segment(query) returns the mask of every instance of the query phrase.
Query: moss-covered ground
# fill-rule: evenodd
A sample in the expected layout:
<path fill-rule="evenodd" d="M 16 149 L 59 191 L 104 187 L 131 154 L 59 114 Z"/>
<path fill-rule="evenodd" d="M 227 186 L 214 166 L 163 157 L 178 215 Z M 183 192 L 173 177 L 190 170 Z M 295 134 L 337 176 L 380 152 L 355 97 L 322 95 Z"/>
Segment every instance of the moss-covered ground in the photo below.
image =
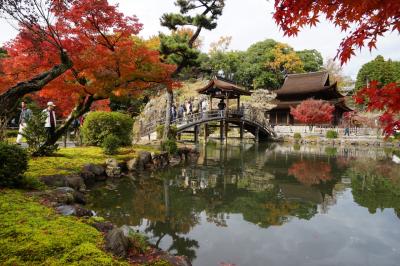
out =
<path fill-rule="evenodd" d="M 152 152 L 157 152 L 157 149 L 151 146 L 140 145 L 128 148 L 120 148 L 118 154 L 112 156 L 104 154 L 101 148 L 97 147 L 86 147 L 62 148 L 56 152 L 53 156 L 33 158 L 29 160 L 29 168 L 25 175 L 29 178 L 37 179 L 38 177 L 59 174 L 69 174 L 78 173 L 82 168 L 82 166 L 88 163 L 100 164 L 104 164 L 106 159 L 111 157 L 115 158 L 119 161 L 127 160 L 135 157 L 139 151 L 144 150 Z"/>
<path fill-rule="evenodd" d="M 127 265 L 126 263 L 117 261 L 112 256 L 101 249 L 103 245 L 103 235 L 91 226 L 74 217 L 64 217 L 57 214 L 52 209 L 42 205 L 36 200 L 24 194 L 24 192 L 16 190 L 0 190 L 0 265 Z"/>
<path fill-rule="evenodd" d="M 0 189 L 0 265 L 102 265 L 129 265 L 128 261 L 118 260 L 104 250 L 104 235 L 90 225 L 90 221 L 82 218 L 60 216 L 53 208 L 41 204 L 40 198 L 32 197 L 28 191 L 13 189 Z M 78 173 L 84 164 L 90 163 L 103 164 L 108 156 L 104 154 L 101 148 L 95 147 L 62 148 L 51 157 L 31 158 L 29 162 L 29 168 L 25 175 L 31 181 L 38 183 L 38 177 L 46 175 Z M 110 156 L 120 161 L 127 160 L 135 157 L 142 150 L 153 152 L 159 152 L 156 148 L 149 146 L 136 146 L 129 148 L 121 148 L 116 155 Z M 150 265 L 170 265 L 165 261 L 153 261 Z M 33 186 L 39 189 L 40 186 Z"/>

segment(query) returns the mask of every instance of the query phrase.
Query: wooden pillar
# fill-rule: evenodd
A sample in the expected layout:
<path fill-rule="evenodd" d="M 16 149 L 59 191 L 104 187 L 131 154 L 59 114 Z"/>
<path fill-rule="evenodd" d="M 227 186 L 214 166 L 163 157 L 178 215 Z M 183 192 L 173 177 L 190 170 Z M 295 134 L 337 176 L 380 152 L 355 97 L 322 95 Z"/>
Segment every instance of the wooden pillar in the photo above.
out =
<path fill-rule="evenodd" d="M 194 142 L 197 143 L 198 143 L 199 138 L 198 134 L 199 136 L 199 126 L 197 125 L 195 126 L 194 127 Z"/>
<path fill-rule="evenodd" d="M 225 125 L 225 139 L 227 142 L 228 136 L 229 126 L 229 122 L 225 120 L 224 127 Z"/>
<path fill-rule="evenodd" d="M 244 126 L 243 122 L 241 123 L 240 124 L 240 140 L 242 141 L 243 140 L 244 130 L 243 126 Z"/>
<path fill-rule="evenodd" d="M 279 124 L 278 123 L 278 113 L 276 110 L 275 115 L 275 125 Z"/>
<path fill-rule="evenodd" d="M 289 111 L 287 114 L 287 125 L 289 125 L 290 121 L 289 115 Z"/>
<path fill-rule="evenodd" d="M 207 142 L 209 134 L 208 125 L 208 123 L 205 123 L 204 126 L 204 138 L 205 142 Z"/>
<path fill-rule="evenodd" d="M 259 142 L 259 129 L 257 126 L 255 133 L 255 141 L 258 142 Z"/>
<path fill-rule="evenodd" d="M 223 133 L 224 129 L 224 125 L 223 120 L 220 120 L 220 139 L 222 142 L 224 135 L 224 131 Z"/>
<path fill-rule="evenodd" d="M 237 109 L 239 112 L 240 108 L 240 96 L 238 96 L 237 101 Z"/>
<path fill-rule="evenodd" d="M 227 92 L 225 97 L 226 99 L 225 117 L 228 117 L 229 111 L 229 97 Z"/>

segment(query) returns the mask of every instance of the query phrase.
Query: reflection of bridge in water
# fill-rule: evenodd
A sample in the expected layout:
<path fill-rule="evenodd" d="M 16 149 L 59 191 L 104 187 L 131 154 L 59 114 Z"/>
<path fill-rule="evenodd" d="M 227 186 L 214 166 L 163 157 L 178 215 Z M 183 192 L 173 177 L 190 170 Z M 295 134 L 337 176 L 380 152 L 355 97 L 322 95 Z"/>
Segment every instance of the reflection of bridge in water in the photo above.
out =
<path fill-rule="evenodd" d="M 278 190 L 281 196 L 287 200 L 297 202 L 309 202 L 320 205 L 322 209 L 332 195 L 333 186 L 339 181 L 339 176 L 333 175 L 326 180 L 311 184 L 288 173 L 288 169 L 295 163 L 299 161 L 298 156 L 285 159 L 282 154 L 275 158 L 270 156 L 270 152 L 271 147 L 255 144 L 243 144 L 245 145 L 231 146 L 221 145 L 219 149 L 205 145 L 196 164 L 181 168 L 181 173 L 176 175 L 175 184 L 192 190 L 194 194 L 203 193 L 208 190 L 215 191 L 214 193 L 223 195 L 225 190 L 242 190 L 256 192 L 261 192 L 274 190 Z M 328 156 L 318 158 L 318 160 L 309 157 L 305 162 L 310 162 L 312 166 L 326 165 Z M 324 174 L 320 172 L 317 174 Z"/>
<path fill-rule="evenodd" d="M 243 95 L 252 95 L 249 91 L 243 89 L 234 84 L 218 79 L 213 79 L 207 86 L 198 90 L 199 94 L 204 94 L 208 96 L 208 101 L 204 104 L 202 103 L 197 113 L 189 114 L 183 118 L 171 119 L 171 124 L 176 125 L 178 135 L 184 133 L 189 133 L 193 134 L 195 143 L 199 140 L 200 128 L 203 124 L 204 136 L 207 140 L 210 134 L 210 127 L 219 128 L 220 133 L 219 136 L 220 140 L 228 139 L 228 132 L 230 127 L 235 127 L 239 129 L 239 133 L 240 139 L 243 139 L 245 131 L 251 133 L 254 137 L 256 141 L 264 141 L 276 136 L 275 132 L 264 117 L 258 117 L 257 112 L 252 109 L 240 106 L 240 97 Z M 155 139 L 157 126 L 166 124 L 165 118 L 160 120 L 152 121 L 146 124 L 141 124 L 140 133 L 142 139 Z M 229 101 L 233 99 L 237 100 L 237 104 L 236 108 L 230 107 Z M 218 109 L 213 109 L 213 99 L 219 99 Z"/>

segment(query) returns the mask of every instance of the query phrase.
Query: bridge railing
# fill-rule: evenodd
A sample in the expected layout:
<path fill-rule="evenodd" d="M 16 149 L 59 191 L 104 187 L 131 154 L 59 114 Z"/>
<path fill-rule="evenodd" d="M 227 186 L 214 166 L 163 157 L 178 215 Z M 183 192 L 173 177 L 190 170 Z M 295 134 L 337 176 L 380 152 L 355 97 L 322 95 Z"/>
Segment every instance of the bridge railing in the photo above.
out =
<path fill-rule="evenodd" d="M 241 109 L 239 110 L 228 110 L 230 111 L 222 110 L 212 110 L 204 112 L 193 113 L 182 117 L 171 120 L 171 125 L 175 125 L 179 128 L 184 126 L 186 128 L 190 127 L 191 125 L 195 125 L 204 122 L 214 120 L 232 118 L 239 118 L 242 120 L 250 122 L 262 128 L 272 134 L 274 134 L 274 132 L 267 120 L 259 121 L 260 119 L 254 114 L 253 110 L 249 109 Z M 156 131 L 157 126 L 165 124 L 165 118 L 162 119 L 154 120 L 141 126 L 140 133 L 142 137 L 150 134 Z"/>

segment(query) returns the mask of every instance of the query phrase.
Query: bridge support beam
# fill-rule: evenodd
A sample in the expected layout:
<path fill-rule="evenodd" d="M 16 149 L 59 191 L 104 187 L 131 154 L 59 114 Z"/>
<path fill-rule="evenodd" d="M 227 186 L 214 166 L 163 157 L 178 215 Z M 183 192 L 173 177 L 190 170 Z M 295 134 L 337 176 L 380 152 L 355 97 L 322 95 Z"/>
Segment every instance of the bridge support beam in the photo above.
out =
<path fill-rule="evenodd" d="M 194 128 L 194 142 L 197 143 L 198 143 L 199 139 L 199 125 L 196 125 Z"/>
<path fill-rule="evenodd" d="M 228 120 L 227 122 L 226 120 L 224 123 L 224 127 L 225 133 L 224 131 L 225 135 L 225 141 L 229 140 L 228 139 L 229 124 Z"/>
<path fill-rule="evenodd" d="M 255 133 L 255 140 L 258 144 L 259 140 L 259 127 L 257 127 Z"/>
<path fill-rule="evenodd" d="M 220 122 L 220 141 L 222 142 L 224 138 L 224 122 L 222 119 Z"/>
<path fill-rule="evenodd" d="M 242 121 L 240 124 L 240 140 L 243 141 L 244 131 L 244 124 Z"/>
<path fill-rule="evenodd" d="M 204 126 L 204 141 L 207 142 L 209 134 L 209 127 L 208 123 L 205 123 Z"/>

